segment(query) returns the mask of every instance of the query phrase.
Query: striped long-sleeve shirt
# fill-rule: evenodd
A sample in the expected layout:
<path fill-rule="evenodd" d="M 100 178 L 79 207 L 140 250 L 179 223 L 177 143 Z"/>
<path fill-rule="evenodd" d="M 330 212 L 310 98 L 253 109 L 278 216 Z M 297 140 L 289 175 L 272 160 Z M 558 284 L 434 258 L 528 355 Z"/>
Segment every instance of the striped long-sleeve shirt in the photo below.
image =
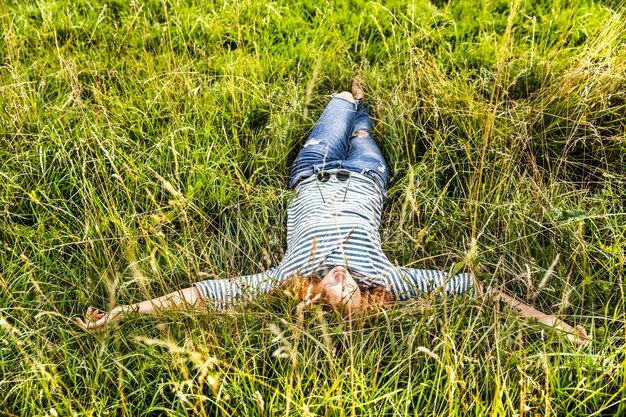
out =
<path fill-rule="evenodd" d="M 315 275 L 322 276 L 336 266 L 342 266 L 349 270 L 357 283 L 366 287 L 387 286 L 396 300 L 401 300 L 415 297 L 442 287 L 447 294 L 461 293 L 473 287 L 473 279 L 467 274 L 459 274 L 449 278 L 445 272 L 434 270 L 423 270 L 394 266 L 383 252 L 378 231 L 381 221 L 383 197 L 376 184 L 366 176 L 353 173 L 347 181 L 339 181 L 335 175 L 331 175 L 330 180 L 322 183 L 313 175 L 298 185 L 296 197 L 288 209 L 287 232 L 287 249 L 281 264 L 262 273 L 229 279 L 207 280 L 194 284 L 204 299 L 222 307 L 226 306 L 240 299 L 249 299 L 261 293 L 267 293 L 277 286 L 298 274 L 305 277 Z"/>

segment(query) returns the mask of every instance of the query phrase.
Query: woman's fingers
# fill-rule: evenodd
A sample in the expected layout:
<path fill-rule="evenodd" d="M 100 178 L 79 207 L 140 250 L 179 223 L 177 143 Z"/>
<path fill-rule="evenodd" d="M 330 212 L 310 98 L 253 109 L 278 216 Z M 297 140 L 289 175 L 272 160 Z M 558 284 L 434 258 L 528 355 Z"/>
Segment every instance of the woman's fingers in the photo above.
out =
<path fill-rule="evenodd" d="M 85 315 L 85 318 L 90 321 L 93 321 L 97 320 L 97 314 L 99 311 L 99 310 L 91 306 L 90 307 L 89 306 Z"/>
<path fill-rule="evenodd" d="M 85 314 L 85 318 L 88 320 L 92 321 L 96 321 L 105 316 L 107 314 L 106 313 L 100 310 L 90 306 Z"/>
<path fill-rule="evenodd" d="M 575 329 L 577 333 L 576 340 L 577 338 L 577 343 L 581 346 L 585 346 L 590 340 L 590 339 L 584 327 L 579 325 L 578 324 L 575 328 Z"/>
<path fill-rule="evenodd" d="M 95 308 L 91 306 L 89 306 L 85 314 L 84 319 L 81 317 L 76 317 L 75 321 L 79 327 L 86 331 L 91 332 L 95 331 L 95 330 L 105 326 L 107 321 L 106 317 L 106 313 Z"/>
<path fill-rule="evenodd" d="M 90 306 L 83 317 L 76 317 L 75 321 L 79 327 L 86 331 L 92 332 L 103 329 L 109 325 L 115 324 L 123 319 L 123 309 L 119 306 L 114 308 L 108 312 L 102 311 L 91 306 Z"/>
<path fill-rule="evenodd" d="M 81 327 L 84 331 L 91 332 L 93 331 L 93 328 L 91 328 L 90 323 L 85 322 L 84 320 L 79 317 L 76 317 L 75 320 L 79 327 Z"/>
<path fill-rule="evenodd" d="M 568 331 L 567 337 L 569 341 L 573 344 L 583 347 L 587 345 L 590 340 L 584 327 L 577 325 L 572 331 Z"/>

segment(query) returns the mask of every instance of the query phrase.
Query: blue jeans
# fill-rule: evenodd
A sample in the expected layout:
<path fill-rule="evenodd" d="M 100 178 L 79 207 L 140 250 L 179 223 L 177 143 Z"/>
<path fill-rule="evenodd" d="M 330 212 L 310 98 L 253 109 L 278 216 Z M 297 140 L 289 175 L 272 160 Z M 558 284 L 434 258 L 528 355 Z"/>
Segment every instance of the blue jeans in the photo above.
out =
<path fill-rule="evenodd" d="M 311 133 L 299 153 L 291 168 L 289 185 L 292 189 L 301 181 L 320 172 L 335 169 L 343 169 L 369 176 L 379 187 L 381 192 L 384 196 L 388 186 L 390 174 L 387 164 L 373 137 L 373 124 L 367 106 L 361 101 L 354 103 L 334 95 L 315 125 Z"/>

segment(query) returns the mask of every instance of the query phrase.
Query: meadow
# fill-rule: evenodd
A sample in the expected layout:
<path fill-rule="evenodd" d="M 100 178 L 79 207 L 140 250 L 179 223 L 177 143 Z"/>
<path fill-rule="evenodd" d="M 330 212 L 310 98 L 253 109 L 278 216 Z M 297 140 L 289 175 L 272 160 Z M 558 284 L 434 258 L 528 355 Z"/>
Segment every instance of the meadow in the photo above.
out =
<path fill-rule="evenodd" d="M 7 416 L 367 416 L 618 416 L 626 414 L 626 137 L 626 9 L 620 1 L 562 0 L 301 1 L 99 0 L 3 0 L 0 5 L 0 415 Z M 229 310 L 183 311 L 133 318 L 95 335 L 82 332 L 72 320 L 92 305 L 105 309 L 161 295 L 199 281 L 259 272 L 280 261 L 286 246 L 286 210 L 295 193 L 287 187 L 289 167 L 331 94 L 348 88 L 355 73 L 363 73 L 376 123 L 376 135 L 393 174 L 380 235 L 390 261 L 418 268 L 473 272 L 484 285 L 500 286 L 531 305 L 585 327 L 593 340 L 585 347 L 574 346 L 553 329 L 521 318 L 503 304 L 469 298 L 428 296 L 348 322 L 318 307 L 303 309 L 288 295 L 265 297 Z"/>

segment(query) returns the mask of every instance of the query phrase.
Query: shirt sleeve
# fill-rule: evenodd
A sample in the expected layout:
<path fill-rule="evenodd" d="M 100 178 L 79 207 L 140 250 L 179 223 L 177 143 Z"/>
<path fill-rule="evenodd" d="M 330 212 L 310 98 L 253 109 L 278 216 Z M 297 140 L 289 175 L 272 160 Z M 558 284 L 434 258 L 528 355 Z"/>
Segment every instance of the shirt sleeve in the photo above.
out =
<path fill-rule="evenodd" d="M 208 304 L 218 308 L 225 308 L 242 301 L 248 301 L 262 294 L 266 294 L 285 281 L 285 276 L 277 266 L 264 272 L 252 275 L 246 275 L 228 279 L 205 280 L 194 284 L 204 299 Z"/>
<path fill-rule="evenodd" d="M 452 295 L 469 292 L 473 295 L 474 285 L 474 281 L 470 274 L 466 273 L 462 273 L 449 277 L 446 272 L 435 270 L 425 270 L 403 267 L 399 267 L 391 276 L 390 282 L 392 292 L 397 300 L 405 300 L 418 297 L 424 294 L 432 293 L 440 289 L 444 289 L 447 295 Z"/>

